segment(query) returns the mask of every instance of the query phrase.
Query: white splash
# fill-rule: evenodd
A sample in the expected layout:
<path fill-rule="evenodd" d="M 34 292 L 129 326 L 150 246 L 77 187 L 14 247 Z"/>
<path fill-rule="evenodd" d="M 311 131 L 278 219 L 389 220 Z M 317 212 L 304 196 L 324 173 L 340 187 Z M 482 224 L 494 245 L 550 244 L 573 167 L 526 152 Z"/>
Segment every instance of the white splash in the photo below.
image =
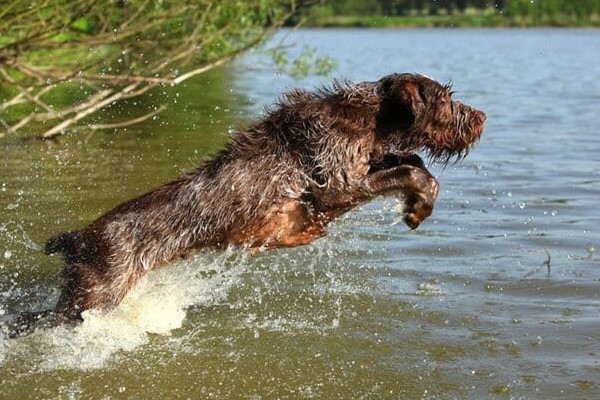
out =
<path fill-rule="evenodd" d="M 35 362 L 40 370 L 70 369 L 89 369 L 102 368 L 112 359 L 112 355 L 120 351 L 131 351 L 149 342 L 150 338 L 149 334 L 170 335 L 173 330 L 181 327 L 186 316 L 186 309 L 192 305 L 209 305 L 226 300 L 229 289 L 239 281 L 239 275 L 244 269 L 244 257 L 234 256 L 234 250 L 223 253 L 211 253 L 153 272 L 142 279 L 127 295 L 118 308 L 106 313 L 88 311 L 83 314 L 84 322 L 75 326 L 61 326 L 51 329 L 37 332 L 28 337 L 0 342 L 4 348 L 0 353 L 0 359 L 29 352 L 32 346 L 36 349 L 32 357 L 41 357 Z"/>

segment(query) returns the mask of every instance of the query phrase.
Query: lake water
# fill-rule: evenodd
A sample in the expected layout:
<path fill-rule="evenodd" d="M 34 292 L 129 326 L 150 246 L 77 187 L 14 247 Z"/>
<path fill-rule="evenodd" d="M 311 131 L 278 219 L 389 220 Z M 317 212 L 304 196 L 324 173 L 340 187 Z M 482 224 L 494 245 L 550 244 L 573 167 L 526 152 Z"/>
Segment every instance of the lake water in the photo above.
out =
<path fill-rule="evenodd" d="M 298 30 L 286 39 L 300 51 L 306 44 L 338 61 L 334 76 L 369 81 L 395 71 L 418 71 L 455 86 L 456 98 L 482 109 L 489 115 L 482 140 L 461 164 L 431 167 L 442 187 L 433 215 L 413 233 L 400 222 L 397 200 L 379 199 L 332 223 L 328 236 L 304 247 L 266 252 L 251 257 L 234 250 L 204 253 L 192 260 L 154 273 L 134 290 L 117 310 L 107 315 L 89 315 L 80 327 L 63 326 L 15 340 L 0 334 L 0 399 L 153 399 L 157 398 L 232 399 L 600 399 L 600 211 L 600 30 L 371 30 Z M 263 105 L 273 102 L 281 91 L 293 86 L 313 87 L 331 82 L 331 78 L 313 77 L 298 81 L 273 71 L 262 56 L 251 54 L 228 66 L 156 96 L 170 107 L 159 118 L 127 129 L 90 134 L 84 131 L 67 135 L 57 144 L 0 139 L 0 316 L 4 321 L 20 310 L 50 308 L 58 295 L 60 260 L 40 255 L 40 246 L 55 232 L 82 226 L 118 203 L 174 177 L 223 145 L 230 130 L 260 116 Z M 129 103 L 127 112 L 141 106 Z"/>

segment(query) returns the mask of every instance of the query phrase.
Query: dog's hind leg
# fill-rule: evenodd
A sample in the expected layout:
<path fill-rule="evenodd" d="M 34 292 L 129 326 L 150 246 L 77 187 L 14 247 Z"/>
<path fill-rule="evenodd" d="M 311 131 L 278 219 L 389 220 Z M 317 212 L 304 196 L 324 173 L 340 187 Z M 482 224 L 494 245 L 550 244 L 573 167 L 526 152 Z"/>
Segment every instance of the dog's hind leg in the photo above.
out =
<path fill-rule="evenodd" d="M 54 311 L 57 319 L 64 321 L 82 320 L 81 312 L 90 309 L 109 310 L 119 304 L 129 289 L 135 285 L 144 273 L 142 268 L 122 268 L 114 265 L 99 267 L 83 263 L 66 263 L 63 275 L 64 280 L 63 291 Z"/>

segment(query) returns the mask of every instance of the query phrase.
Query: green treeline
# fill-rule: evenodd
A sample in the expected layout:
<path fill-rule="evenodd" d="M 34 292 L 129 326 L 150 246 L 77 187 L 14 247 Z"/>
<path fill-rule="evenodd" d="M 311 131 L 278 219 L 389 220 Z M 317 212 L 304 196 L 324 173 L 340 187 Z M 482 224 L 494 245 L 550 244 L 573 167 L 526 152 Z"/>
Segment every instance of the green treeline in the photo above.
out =
<path fill-rule="evenodd" d="M 309 25 L 324 26 L 348 25 L 355 26 L 600 26 L 600 0 L 329 0 L 308 10 L 304 15 Z"/>
<path fill-rule="evenodd" d="M 584 17 L 596 13 L 600 13 L 600 0 L 497 0 L 493 1 L 487 0 L 330 0 L 323 3 L 323 7 L 328 8 L 335 13 L 341 15 L 409 15 L 417 13 L 433 15 L 443 13 L 464 12 L 468 9 L 482 10 L 493 8 L 502 13 L 515 16 L 519 15 L 524 16 L 535 15 L 540 16 L 562 14 L 566 14 Z"/>

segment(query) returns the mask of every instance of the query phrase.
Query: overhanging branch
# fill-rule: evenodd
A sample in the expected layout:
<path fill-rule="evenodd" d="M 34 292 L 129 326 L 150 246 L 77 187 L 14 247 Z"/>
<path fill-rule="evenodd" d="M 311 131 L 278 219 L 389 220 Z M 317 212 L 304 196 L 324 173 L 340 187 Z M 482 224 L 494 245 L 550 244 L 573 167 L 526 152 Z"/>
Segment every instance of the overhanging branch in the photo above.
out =
<path fill-rule="evenodd" d="M 291 0 L 251 0 L 241 3 L 236 0 L 177 0 L 158 4 L 148 0 L 141 2 L 128 2 L 118 5 L 106 0 L 75 0 L 71 2 L 42 1 L 30 7 L 20 0 L 13 0 L 1 11 L 2 19 L 0 26 L 5 28 L 4 38 L 10 39 L 0 46 L 0 87 L 7 86 L 13 94 L 0 100 L 0 128 L 10 134 L 39 127 L 42 121 L 46 126 L 53 124 L 40 135 L 44 138 L 54 138 L 92 114 L 118 101 L 142 95 L 158 85 L 176 85 L 198 75 L 225 64 L 262 41 L 295 12 L 298 2 Z M 92 129 L 103 129 L 130 125 L 141 122 L 161 112 L 164 105 L 143 116 L 114 123 L 87 125 Z M 76 104 L 58 106 L 53 97 L 67 87 L 80 88 Z M 173 77 L 173 71 L 180 72 Z"/>

